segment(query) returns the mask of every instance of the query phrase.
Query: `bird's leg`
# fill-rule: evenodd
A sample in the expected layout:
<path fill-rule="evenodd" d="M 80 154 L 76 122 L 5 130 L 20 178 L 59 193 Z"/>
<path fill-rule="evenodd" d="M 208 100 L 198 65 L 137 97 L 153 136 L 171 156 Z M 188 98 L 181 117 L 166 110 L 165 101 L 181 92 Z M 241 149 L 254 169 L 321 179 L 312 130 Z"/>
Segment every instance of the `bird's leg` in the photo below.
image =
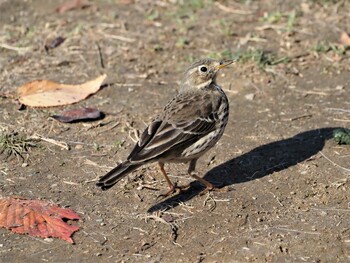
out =
<path fill-rule="evenodd" d="M 196 165 L 197 159 L 193 159 L 195 160 L 191 160 L 190 165 L 189 163 L 188 173 L 191 177 L 197 180 L 206 186 L 206 189 L 201 193 L 206 193 L 210 191 L 215 189 L 215 186 L 206 180 L 198 176 L 195 172 Z"/>
<path fill-rule="evenodd" d="M 158 162 L 158 164 L 160 168 L 161 173 L 163 174 L 169 186 L 169 191 L 166 193 L 159 196 L 163 196 L 165 197 L 170 195 L 174 193 L 175 191 L 175 186 L 171 181 L 168 176 L 164 168 L 164 163 L 160 162 Z"/>
<path fill-rule="evenodd" d="M 171 195 L 177 191 L 180 192 L 184 190 L 189 188 L 189 186 L 177 186 L 177 185 L 172 183 L 167 174 L 164 168 L 164 163 L 160 162 L 158 162 L 161 172 L 164 176 L 169 186 L 169 191 L 164 194 L 159 195 L 158 198 L 163 197 L 165 198 L 166 197 L 170 195 Z"/>

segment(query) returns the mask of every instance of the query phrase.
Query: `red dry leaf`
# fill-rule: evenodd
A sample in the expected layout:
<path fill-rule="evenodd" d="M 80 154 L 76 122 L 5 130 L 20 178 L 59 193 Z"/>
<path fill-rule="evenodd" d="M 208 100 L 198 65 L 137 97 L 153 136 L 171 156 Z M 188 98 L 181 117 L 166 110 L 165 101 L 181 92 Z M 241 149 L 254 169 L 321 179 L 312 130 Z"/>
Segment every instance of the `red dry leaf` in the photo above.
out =
<path fill-rule="evenodd" d="M 66 1 L 55 9 L 59 13 L 63 13 L 70 10 L 78 8 L 82 8 L 88 6 L 84 1 L 80 0 L 70 0 Z"/>
<path fill-rule="evenodd" d="M 104 117 L 103 113 L 96 109 L 90 108 L 81 108 L 79 109 L 74 109 L 65 111 L 60 115 L 56 115 L 50 116 L 53 118 L 61 122 L 68 123 L 82 121 L 87 121 L 96 120 L 100 119 Z"/>
<path fill-rule="evenodd" d="M 82 219 L 70 209 L 62 208 L 54 204 L 45 201 L 37 200 L 32 200 L 16 197 L 11 197 L 13 198 L 0 199 L 0 226 L 8 229 L 15 233 L 26 234 L 32 236 L 44 238 L 53 237 L 62 239 L 70 243 L 74 243 L 71 237 L 73 233 L 79 230 L 78 226 L 68 224 L 62 219 L 77 220 Z"/>
<path fill-rule="evenodd" d="M 86 98 L 90 95 L 98 91 L 106 77 L 106 75 L 104 74 L 93 80 L 84 83 L 79 85 L 74 85 L 60 84 L 52 81 L 46 80 L 38 80 L 27 83 L 17 88 L 17 92 L 19 96 L 19 100 L 22 104 L 33 107 L 49 107 L 66 105 L 75 103 L 80 101 Z"/>

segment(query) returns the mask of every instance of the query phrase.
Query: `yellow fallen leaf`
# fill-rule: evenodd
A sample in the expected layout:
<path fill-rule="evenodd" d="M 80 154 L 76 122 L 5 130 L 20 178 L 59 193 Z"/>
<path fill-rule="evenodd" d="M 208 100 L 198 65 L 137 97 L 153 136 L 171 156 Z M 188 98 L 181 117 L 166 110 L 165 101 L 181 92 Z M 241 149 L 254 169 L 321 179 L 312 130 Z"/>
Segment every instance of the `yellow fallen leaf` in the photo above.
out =
<path fill-rule="evenodd" d="M 86 98 L 90 95 L 97 92 L 100 89 L 101 85 L 106 78 L 106 74 L 100 76 L 93 80 L 77 85 L 69 85 L 56 83 L 52 81 L 46 80 L 38 80 L 27 83 L 18 88 L 17 91 L 19 98 L 19 100 L 22 104 L 33 107 L 46 107 L 59 106 L 71 104 L 78 102 Z"/>

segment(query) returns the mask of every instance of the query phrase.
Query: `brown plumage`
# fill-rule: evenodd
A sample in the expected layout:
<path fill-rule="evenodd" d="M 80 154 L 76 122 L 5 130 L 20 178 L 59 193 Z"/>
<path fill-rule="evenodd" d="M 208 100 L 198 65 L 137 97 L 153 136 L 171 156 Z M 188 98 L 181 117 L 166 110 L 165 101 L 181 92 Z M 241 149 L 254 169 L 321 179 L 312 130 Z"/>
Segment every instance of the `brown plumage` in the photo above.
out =
<path fill-rule="evenodd" d="M 145 130 L 131 152 L 126 161 L 120 164 L 105 175 L 101 177 L 97 185 L 104 190 L 108 189 L 129 173 L 141 166 L 147 163 L 154 162 L 158 162 L 162 173 L 165 177 L 169 185 L 170 190 L 166 195 L 172 194 L 176 188 L 168 177 L 164 169 L 164 163 L 173 162 L 190 162 L 188 171 L 189 175 L 203 183 L 209 191 L 215 187 L 212 184 L 195 174 L 195 168 L 197 160 L 219 140 L 223 133 L 228 120 L 229 109 L 229 105 L 227 97 L 216 81 L 217 72 L 233 62 L 232 60 L 217 61 L 210 59 L 201 59 L 192 64 L 186 71 L 178 94 L 166 104 L 161 114 L 155 118 Z"/>

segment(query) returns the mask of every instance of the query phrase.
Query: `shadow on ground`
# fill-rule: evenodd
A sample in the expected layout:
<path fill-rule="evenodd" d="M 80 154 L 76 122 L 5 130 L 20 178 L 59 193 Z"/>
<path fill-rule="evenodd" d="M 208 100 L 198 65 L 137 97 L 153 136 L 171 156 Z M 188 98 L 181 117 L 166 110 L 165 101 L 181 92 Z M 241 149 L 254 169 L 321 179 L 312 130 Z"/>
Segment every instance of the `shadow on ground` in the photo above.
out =
<path fill-rule="evenodd" d="M 300 133 L 290 138 L 274 142 L 260 146 L 240 156 L 234 158 L 213 168 L 205 174 L 204 178 L 210 182 L 218 186 L 223 187 L 254 180 L 288 168 L 308 159 L 323 149 L 326 141 L 332 137 L 333 130 L 338 128 L 321 128 Z M 188 201 L 205 189 L 197 182 L 192 182 L 189 190 L 165 200 L 151 207 L 148 212 L 171 209 L 179 205 L 179 203 Z"/>

